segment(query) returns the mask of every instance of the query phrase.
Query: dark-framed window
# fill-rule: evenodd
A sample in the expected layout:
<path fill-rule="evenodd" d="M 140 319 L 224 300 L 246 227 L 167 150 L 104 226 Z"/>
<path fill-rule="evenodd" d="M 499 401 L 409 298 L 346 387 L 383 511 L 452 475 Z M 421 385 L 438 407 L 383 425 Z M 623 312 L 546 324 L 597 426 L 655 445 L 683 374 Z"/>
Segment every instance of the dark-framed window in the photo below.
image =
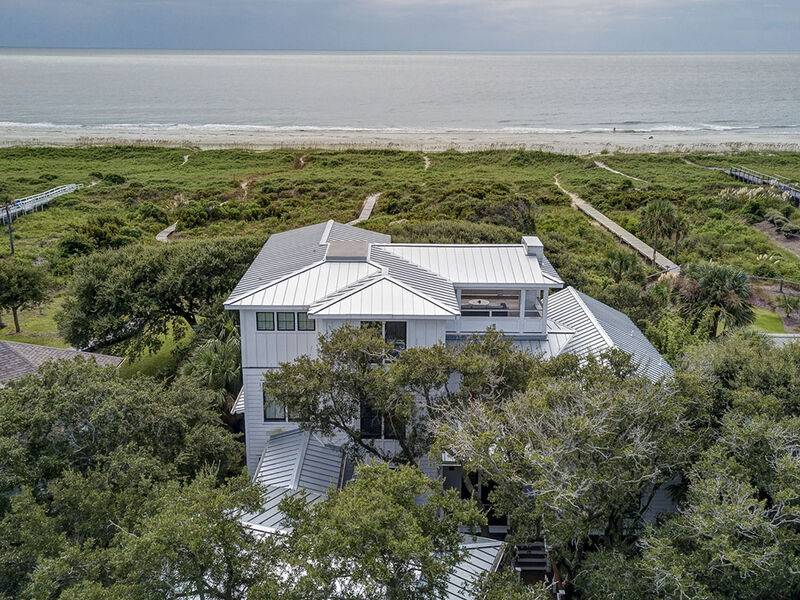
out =
<path fill-rule="evenodd" d="M 382 419 L 381 414 L 366 402 L 362 402 L 360 409 L 360 429 L 362 437 L 369 439 L 380 439 L 382 436 Z"/>
<path fill-rule="evenodd" d="M 315 331 L 315 320 L 308 317 L 308 313 L 304 312 L 297 312 L 297 327 L 299 331 Z"/>
<path fill-rule="evenodd" d="M 393 345 L 396 351 L 401 351 L 406 349 L 407 345 L 407 323 L 404 321 L 387 321 L 384 325 L 384 338 L 386 342 Z"/>
<path fill-rule="evenodd" d="M 274 331 L 275 327 L 274 312 L 256 312 L 256 323 L 258 331 Z"/>
<path fill-rule="evenodd" d="M 405 434 L 405 426 L 402 422 L 393 420 L 387 417 L 366 402 L 362 402 L 360 409 L 360 431 L 363 438 L 368 439 L 398 439 Z"/>
<path fill-rule="evenodd" d="M 295 312 L 277 312 L 277 327 L 278 331 L 295 331 Z"/>
<path fill-rule="evenodd" d="M 279 402 L 275 397 L 268 394 L 265 389 L 263 393 L 264 413 L 264 420 L 268 422 L 282 422 L 286 421 L 286 409 L 283 403 Z"/>

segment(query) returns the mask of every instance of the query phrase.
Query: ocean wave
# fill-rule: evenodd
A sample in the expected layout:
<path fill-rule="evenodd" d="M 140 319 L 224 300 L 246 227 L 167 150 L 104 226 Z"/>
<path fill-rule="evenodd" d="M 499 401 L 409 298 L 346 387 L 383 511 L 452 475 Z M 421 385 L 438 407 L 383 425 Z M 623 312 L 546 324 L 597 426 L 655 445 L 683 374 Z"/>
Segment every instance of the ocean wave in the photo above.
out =
<path fill-rule="evenodd" d="M 67 124 L 48 122 L 30 122 L 0 121 L 0 129 L 72 130 L 99 131 L 124 131 L 139 134 L 158 132 L 195 132 L 210 131 L 223 132 L 302 133 L 348 133 L 430 135 L 443 134 L 540 134 L 557 135 L 599 133 L 629 133 L 642 134 L 665 133 L 764 131 L 793 133 L 800 129 L 800 124 L 788 125 L 764 125 L 724 124 L 719 120 L 711 123 L 681 124 L 651 123 L 639 121 L 628 121 L 616 124 L 610 123 L 586 124 L 573 128 L 545 127 L 526 125 L 479 128 L 459 127 L 377 127 L 353 126 L 285 125 L 230 124 L 220 123 L 192 124 L 182 123 L 116 123 L 94 124 Z"/>

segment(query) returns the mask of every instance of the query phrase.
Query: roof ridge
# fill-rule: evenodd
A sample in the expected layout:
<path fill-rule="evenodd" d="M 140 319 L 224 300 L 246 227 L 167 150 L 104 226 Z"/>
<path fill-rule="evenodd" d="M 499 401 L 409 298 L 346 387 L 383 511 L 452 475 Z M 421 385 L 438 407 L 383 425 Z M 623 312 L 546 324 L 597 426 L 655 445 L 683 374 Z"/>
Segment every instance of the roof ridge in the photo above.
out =
<path fill-rule="evenodd" d="M 332 228 L 335 221 L 333 219 L 329 219 L 326 223 L 326 226 L 320 239 L 318 244 L 322 245 L 326 244 Z"/>
<path fill-rule="evenodd" d="M 432 303 L 446 311 L 454 315 L 459 315 L 461 311 L 456 312 L 431 297 L 423 292 L 421 292 L 417 289 L 388 274 L 385 278 L 406 290 Z"/>
<path fill-rule="evenodd" d="M 596 316 L 586 304 L 581 296 L 579 291 L 572 286 L 568 286 L 562 291 L 569 291 L 570 293 L 585 313 L 606 343 L 612 348 L 616 347 L 616 345 L 600 323 Z"/>
<path fill-rule="evenodd" d="M 388 275 L 381 270 L 380 272 L 367 275 L 357 280 L 351 284 L 333 292 L 309 306 L 309 314 L 312 315 L 333 305 L 344 299 L 349 297 L 358 292 L 371 286 Z M 379 265 L 372 265 L 377 267 Z"/>
<path fill-rule="evenodd" d="M 311 435 L 308 431 L 303 432 L 304 438 L 302 442 L 300 450 L 298 453 L 295 464 L 294 471 L 290 487 L 295 490 L 299 489 L 299 483 L 301 476 L 302 468 L 309 444 L 310 443 Z"/>

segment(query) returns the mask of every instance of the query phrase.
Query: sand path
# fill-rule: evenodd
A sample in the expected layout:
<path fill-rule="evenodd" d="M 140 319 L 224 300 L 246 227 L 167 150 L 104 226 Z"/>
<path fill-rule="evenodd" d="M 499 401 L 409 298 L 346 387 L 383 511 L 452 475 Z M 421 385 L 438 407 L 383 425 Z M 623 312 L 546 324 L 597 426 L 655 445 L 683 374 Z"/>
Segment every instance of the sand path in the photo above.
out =
<path fill-rule="evenodd" d="M 184 155 L 183 157 L 183 161 L 180 166 L 182 166 L 186 164 L 188 162 L 190 155 Z"/>
<path fill-rule="evenodd" d="M 612 168 L 606 164 L 600 161 L 595 161 L 594 164 L 598 167 L 602 169 L 606 170 L 612 173 L 637 181 L 647 184 L 650 182 L 634 176 L 629 175 L 625 173 Z"/>
<path fill-rule="evenodd" d="M 428 170 L 431 166 L 431 164 L 432 164 L 430 159 L 427 155 L 423 155 L 424 165 L 424 170 Z"/>
<path fill-rule="evenodd" d="M 355 225 L 365 221 L 369 218 L 374 207 L 377 201 L 382 194 L 382 192 L 378 192 L 367 196 L 362 206 L 360 214 L 358 218 L 348 223 L 350 225 Z"/>
<path fill-rule="evenodd" d="M 572 206 L 578 209 L 614 235 L 621 241 L 635 250 L 647 260 L 653 260 L 654 249 L 602 213 L 575 193 L 568 190 L 562 186 L 558 175 L 555 175 L 555 186 L 570 198 Z M 655 261 L 659 268 L 665 271 L 678 271 L 680 267 L 660 253 L 655 252 Z"/>
<path fill-rule="evenodd" d="M 682 158 L 682 161 L 688 165 L 712 171 L 719 171 L 726 172 L 727 170 L 721 167 L 709 166 L 702 165 L 694 162 L 686 158 Z"/>

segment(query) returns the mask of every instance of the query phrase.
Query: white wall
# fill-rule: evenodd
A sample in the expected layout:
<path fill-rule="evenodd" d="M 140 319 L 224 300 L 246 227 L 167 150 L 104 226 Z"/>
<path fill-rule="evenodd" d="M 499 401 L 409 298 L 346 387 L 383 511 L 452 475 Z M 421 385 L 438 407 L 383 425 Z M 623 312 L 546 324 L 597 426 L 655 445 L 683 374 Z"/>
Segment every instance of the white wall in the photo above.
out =
<path fill-rule="evenodd" d="M 297 427 L 296 423 L 264 422 L 262 384 L 264 372 L 277 368 L 281 363 L 290 362 L 303 355 L 316 356 L 318 337 L 343 325 L 346 320 L 317 320 L 317 332 L 303 332 L 257 331 L 256 326 L 255 310 L 241 310 L 240 314 L 245 414 L 246 449 L 248 470 L 251 474 L 255 471 L 269 433 Z M 408 347 L 427 347 L 445 341 L 446 320 L 409 320 L 407 325 Z M 354 319 L 353 324 L 360 322 Z"/>

